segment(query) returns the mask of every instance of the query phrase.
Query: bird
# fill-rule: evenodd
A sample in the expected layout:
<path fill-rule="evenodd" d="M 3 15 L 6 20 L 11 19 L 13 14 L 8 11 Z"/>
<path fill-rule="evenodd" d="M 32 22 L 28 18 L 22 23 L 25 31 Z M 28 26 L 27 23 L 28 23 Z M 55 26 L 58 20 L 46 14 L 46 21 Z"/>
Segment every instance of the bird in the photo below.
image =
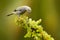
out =
<path fill-rule="evenodd" d="M 18 7 L 14 10 L 12 10 L 14 11 L 6 16 L 9 16 L 16 14 L 19 18 L 21 16 L 19 15 L 26 13 L 24 12 L 28 12 L 30 15 L 31 11 L 31 7 L 27 6 L 19 6 L 21 7 Z"/>

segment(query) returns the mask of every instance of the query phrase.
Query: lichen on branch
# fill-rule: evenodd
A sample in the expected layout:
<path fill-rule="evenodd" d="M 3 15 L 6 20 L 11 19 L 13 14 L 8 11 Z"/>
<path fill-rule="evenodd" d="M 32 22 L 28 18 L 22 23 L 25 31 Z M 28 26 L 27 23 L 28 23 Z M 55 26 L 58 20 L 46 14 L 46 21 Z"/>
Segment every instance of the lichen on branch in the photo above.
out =
<path fill-rule="evenodd" d="M 33 40 L 54 40 L 53 36 L 52 38 L 51 35 L 47 35 L 49 34 L 45 31 L 43 29 L 42 25 L 40 25 L 41 21 L 41 19 L 37 20 L 38 21 L 32 20 L 32 18 L 27 17 L 29 16 L 21 15 L 19 19 L 18 17 L 16 20 L 16 24 L 21 27 L 25 28 L 27 32 L 25 36 L 24 34 L 24 38 L 29 38 L 27 37 L 31 38 L 31 37 L 35 39 Z"/>

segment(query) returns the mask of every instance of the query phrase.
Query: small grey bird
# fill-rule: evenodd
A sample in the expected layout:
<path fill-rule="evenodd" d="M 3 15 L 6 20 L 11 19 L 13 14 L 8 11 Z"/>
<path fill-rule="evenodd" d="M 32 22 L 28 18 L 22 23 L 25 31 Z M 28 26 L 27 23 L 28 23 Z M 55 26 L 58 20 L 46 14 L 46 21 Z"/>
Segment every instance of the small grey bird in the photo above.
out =
<path fill-rule="evenodd" d="M 31 8 L 28 6 L 23 6 L 16 8 L 12 13 L 7 15 L 8 16 L 15 14 L 19 16 L 20 18 L 20 14 L 24 14 L 26 12 L 31 13 Z"/>

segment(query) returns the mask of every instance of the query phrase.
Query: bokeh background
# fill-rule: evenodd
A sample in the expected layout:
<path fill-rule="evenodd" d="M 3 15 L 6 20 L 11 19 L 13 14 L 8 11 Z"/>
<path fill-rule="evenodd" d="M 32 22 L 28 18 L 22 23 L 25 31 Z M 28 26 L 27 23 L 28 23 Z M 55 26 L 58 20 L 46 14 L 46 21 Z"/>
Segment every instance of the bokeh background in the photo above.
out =
<path fill-rule="evenodd" d="M 31 18 L 35 20 L 37 20 L 41 18 L 42 20 L 41 24 L 43 27 L 45 31 L 47 31 L 48 34 L 52 35 L 52 38 L 53 36 L 55 40 L 60 40 L 60 0 L 0 0 L 0 40 L 32 40 L 34 39 L 30 38 L 25 39 L 23 36 L 25 35 L 25 30 L 24 29 L 17 26 L 15 22 L 16 16 L 17 15 L 14 15 L 9 17 L 5 16 L 10 13 L 16 8 L 20 6 L 28 5 L 29 6 L 32 8 L 32 13 L 30 15 Z"/>

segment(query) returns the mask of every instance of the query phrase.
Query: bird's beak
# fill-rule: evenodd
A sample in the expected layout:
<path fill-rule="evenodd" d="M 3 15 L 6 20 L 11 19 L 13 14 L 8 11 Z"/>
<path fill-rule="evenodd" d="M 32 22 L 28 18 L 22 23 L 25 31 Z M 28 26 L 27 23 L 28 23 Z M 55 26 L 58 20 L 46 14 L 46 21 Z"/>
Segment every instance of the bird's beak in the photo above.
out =
<path fill-rule="evenodd" d="M 29 13 L 31 13 L 31 10 L 26 11 Z"/>

